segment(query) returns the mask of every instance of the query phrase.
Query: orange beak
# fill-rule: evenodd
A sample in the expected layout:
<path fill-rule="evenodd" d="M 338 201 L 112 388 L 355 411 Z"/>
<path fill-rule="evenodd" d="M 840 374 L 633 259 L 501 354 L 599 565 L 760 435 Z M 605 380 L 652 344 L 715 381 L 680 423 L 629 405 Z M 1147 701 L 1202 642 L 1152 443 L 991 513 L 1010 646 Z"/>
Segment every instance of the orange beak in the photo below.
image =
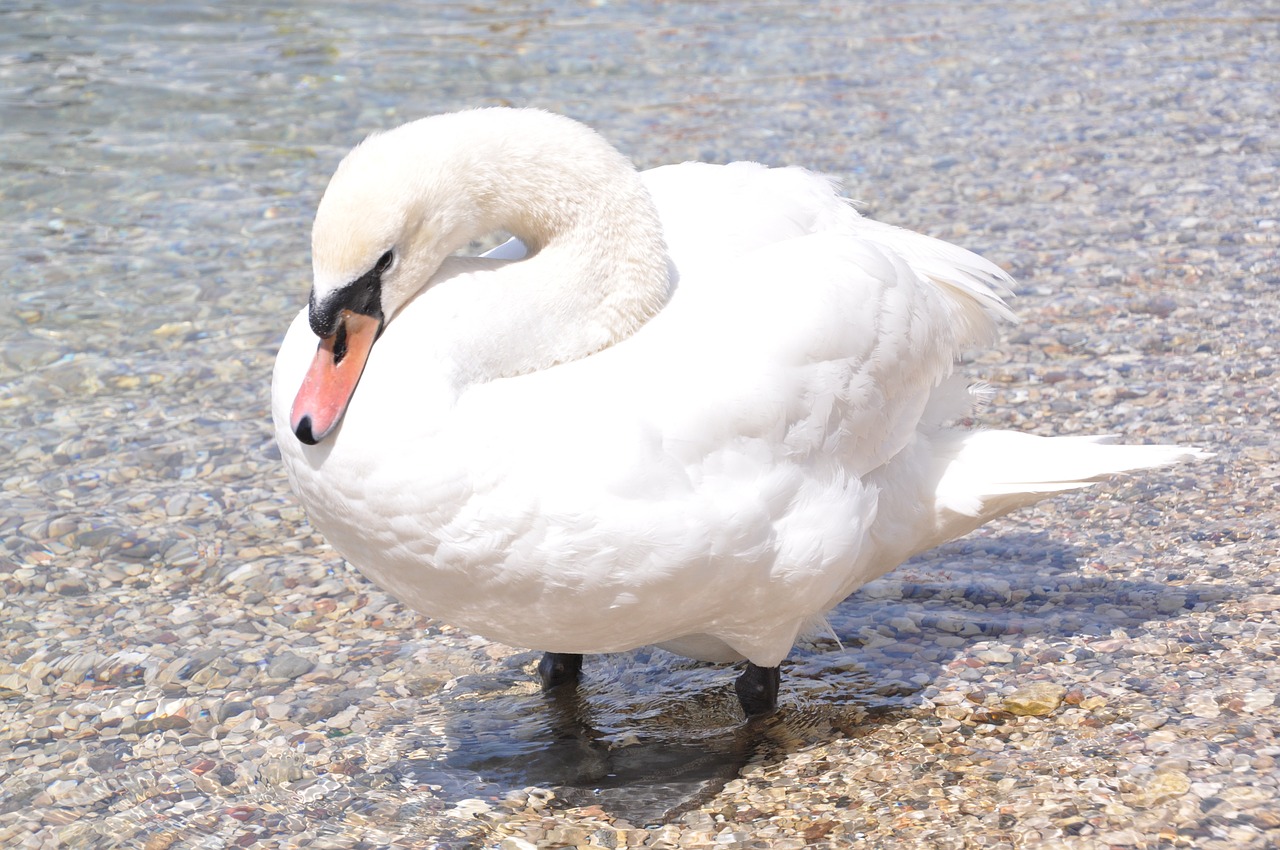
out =
<path fill-rule="evenodd" d="M 292 406 L 290 423 L 294 433 L 301 442 L 310 445 L 318 444 L 339 424 L 356 388 L 380 328 L 379 319 L 344 309 L 340 312 L 337 332 L 320 340 L 315 357 L 305 376 Z"/>

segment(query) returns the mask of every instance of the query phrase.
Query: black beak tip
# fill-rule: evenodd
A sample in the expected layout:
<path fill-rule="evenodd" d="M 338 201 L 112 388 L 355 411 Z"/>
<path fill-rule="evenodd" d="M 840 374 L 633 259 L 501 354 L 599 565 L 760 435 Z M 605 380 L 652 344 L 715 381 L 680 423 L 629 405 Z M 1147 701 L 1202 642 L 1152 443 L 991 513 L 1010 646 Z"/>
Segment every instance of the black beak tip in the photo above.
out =
<path fill-rule="evenodd" d="M 320 441 L 313 435 L 312 426 L 312 421 L 310 415 L 304 415 L 298 423 L 295 429 L 295 434 L 299 441 L 307 445 L 315 445 Z"/>

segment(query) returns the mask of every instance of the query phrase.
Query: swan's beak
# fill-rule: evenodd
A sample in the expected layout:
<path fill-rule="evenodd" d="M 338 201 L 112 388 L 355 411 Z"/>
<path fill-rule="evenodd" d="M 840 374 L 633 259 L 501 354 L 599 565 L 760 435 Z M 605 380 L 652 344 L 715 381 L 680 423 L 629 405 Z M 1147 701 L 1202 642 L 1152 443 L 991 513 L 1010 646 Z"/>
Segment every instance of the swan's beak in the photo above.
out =
<path fill-rule="evenodd" d="M 293 404 L 290 421 L 293 432 L 301 442 L 310 445 L 318 444 L 339 424 L 354 392 L 382 323 L 378 318 L 344 309 L 340 311 L 336 332 L 320 340 L 315 357 L 304 378 Z"/>

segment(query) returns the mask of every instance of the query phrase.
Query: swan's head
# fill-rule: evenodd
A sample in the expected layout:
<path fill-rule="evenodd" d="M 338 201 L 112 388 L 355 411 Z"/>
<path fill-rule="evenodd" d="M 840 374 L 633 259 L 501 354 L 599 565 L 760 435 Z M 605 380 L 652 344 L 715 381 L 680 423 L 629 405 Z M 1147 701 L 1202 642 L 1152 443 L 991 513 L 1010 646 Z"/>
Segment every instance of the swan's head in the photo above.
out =
<path fill-rule="evenodd" d="M 320 340 L 317 353 L 292 406 L 291 427 L 300 441 L 315 445 L 340 423 L 374 343 L 390 320 L 434 274 L 447 256 L 465 245 L 475 231 L 485 229 L 485 217 L 467 183 L 470 158 L 457 133 L 432 125 L 449 116 L 436 116 L 369 137 L 346 156 L 337 169 L 318 207 L 312 234 L 313 282 L 308 305 L 309 325 Z M 414 167 L 423 162 L 438 164 L 435 171 Z"/>
<path fill-rule="evenodd" d="M 312 234 L 313 282 L 308 309 L 310 326 L 321 342 L 292 407 L 291 428 L 302 443 L 316 444 L 338 427 L 375 341 L 399 310 L 430 282 L 445 260 L 475 238 L 501 230 L 518 237 L 533 255 L 558 238 L 578 263 L 604 266 L 542 282 L 560 323 L 544 322 L 550 335 L 569 325 L 579 330 L 531 345 L 550 364 L 592 353 L 633 331 L 660 307 L 669 291 L 666 257 L 658 215 L 633 165 L 592 130 L 565 117 L 531 109 L 492 108 L 429 117 L 368 138 L 348 154 L 334 174 L 318 208 Z"/>

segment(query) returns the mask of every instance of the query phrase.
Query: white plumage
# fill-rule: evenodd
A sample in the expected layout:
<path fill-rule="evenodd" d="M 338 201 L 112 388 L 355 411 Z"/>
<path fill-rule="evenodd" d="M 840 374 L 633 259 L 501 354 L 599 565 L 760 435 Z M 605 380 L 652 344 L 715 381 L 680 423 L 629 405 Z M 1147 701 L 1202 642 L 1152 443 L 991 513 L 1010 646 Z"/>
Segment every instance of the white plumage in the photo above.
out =
<path fill-rule="evenodd" d="M 863 584 L 911 556 L 1047 494 L 1085 485 L 1115 472 L 1167 464 L 1198 453 L 1168 446 L 1110 446 L 1087 439 L 948 429 L 944 422 L 967 413 L 969 397 L 950 375 L 960 352 L 990 343 L 999 320 L 1013 317 L 1002 299 L 1009 279 L 996 265 L 950 244 L 862 218 L 819 175 L 746 163 L 669 165 L 640 175 L 595 133 L 565 118 L 531 110 L 493 109 L 428 118 L 368 139 L 343 161 L 320 205 L 313 238 L 315 281 L 311 306 L 292 323 L 279 355 L 273 382 L 273 415 L 288 475 L 312 522 L 349 561 L 407 605 L 500 642 L 559 653 L 609 652 L 655 643 L 707 661 L 745 658 L 764 669 L 779 665 L 801 630 Z M 383 331 L 332 423 L 309 413 L 303 380 L 322 334 L 355 303 L 358 282 L 377 289 Z M 467 240 L 502 228 L 520 238 L 484 258 L 449 257 Z"/>

